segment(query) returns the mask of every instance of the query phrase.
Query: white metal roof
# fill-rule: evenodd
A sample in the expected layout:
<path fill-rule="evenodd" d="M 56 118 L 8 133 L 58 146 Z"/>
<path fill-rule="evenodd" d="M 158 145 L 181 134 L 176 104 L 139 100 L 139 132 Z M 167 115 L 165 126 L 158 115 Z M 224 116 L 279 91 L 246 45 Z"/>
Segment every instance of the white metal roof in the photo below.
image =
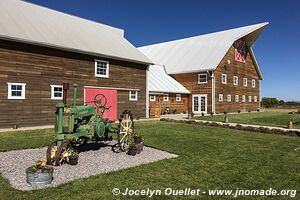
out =
<path fill-rule="evenodd" d="M 140 63 L 152 63 L 148 58 L 139 51 L 129 42 L 124 37 L 124 31 L 119 29 L 70 15 L 66 14 L 33 4 L 18 0 L 0 0 L 0 38 L 4 39 L 31 43 L 51 47 L 82 53 L 111 58 L 118 58 L 123 60 L 139 62 Z"/>
<path fill-rule="evenodd" d="M 189 94 L 190 92 L 183 86 L 173 78 L 166 73 L 164 66 L 155 65 L 151 65 L 149 68 L 149 72 L 148 81 L 149 91 L 153 93 L 157 92 L 158 93 L 174 93 Z"/>
<path fill-rule="evenodd" d="M 161 65 L 165 65 L 168 74 L 190 73 L 215 69 L 223 58 L 230 47 L 235 41 L 243 37 L 250 48 L 257 39 L 264 28 L 269 23 L 262 23 L 238 28 L 202 35 L 183 39 L 160 43 L 138 48 L 156 64 Z M 258 65 L 255 63 L 259 73 L 261 75 Z"/>

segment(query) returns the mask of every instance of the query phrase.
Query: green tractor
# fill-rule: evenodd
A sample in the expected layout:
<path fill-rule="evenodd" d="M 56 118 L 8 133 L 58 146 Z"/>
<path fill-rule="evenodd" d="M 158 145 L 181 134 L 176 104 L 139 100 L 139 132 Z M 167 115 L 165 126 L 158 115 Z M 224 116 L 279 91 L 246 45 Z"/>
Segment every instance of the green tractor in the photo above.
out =
<path fill-rule="evenodd" d="M 76 145 L 85 144 L 88 140 L 103 141 L 112 140 L 112 135 L 117 134 L 118 142 L 113 147 L 114 152 L 123 152 L 127 151 L 134 133 L 133 121 L 133 117 L 130 111 L 123 111 L 119 120 L 119 124 L 117 128 L 112 128 L 112 122 L 103 118 L 103 113 L 111 107 L 106 106 L 107 100 L 103 94 L 99 94 L 95 96 L 94 101 L 90 102 L 85 102 L 81 105 L 76 105 L 77 85 L 74 83 L 74 96 L 72 105 L 68 106 L 67 101 L 67 91 L 70 87 L 66 82 L 63 85 L 64 94 L 63 92 L 63 103 L 58 103 L 56 106 L 56 118 L 55 133 L 54 137 L 55 141 L 48 146 L 46 155 L 47 159 L 47 164 L 56 165 L 61 165 L 67 161 L 71 149 Z M 84 105 L 87 103 L 94 103 L 95 106 Z"/>

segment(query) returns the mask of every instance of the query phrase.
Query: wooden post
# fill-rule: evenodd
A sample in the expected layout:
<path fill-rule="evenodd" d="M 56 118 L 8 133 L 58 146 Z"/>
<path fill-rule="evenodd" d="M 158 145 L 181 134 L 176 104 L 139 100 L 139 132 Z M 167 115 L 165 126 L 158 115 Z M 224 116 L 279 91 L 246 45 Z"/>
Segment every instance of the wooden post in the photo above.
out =
<path fill-rule="evenodd" d="M 224 122 L 227 123 L 229 122 L 227 114 L 225 114 L 224 117 Z"/>
<path fill-rule="evenodd" d="M 288 129 L 293 129 L 293 122 L 290 120 L 288 123 Z"/>

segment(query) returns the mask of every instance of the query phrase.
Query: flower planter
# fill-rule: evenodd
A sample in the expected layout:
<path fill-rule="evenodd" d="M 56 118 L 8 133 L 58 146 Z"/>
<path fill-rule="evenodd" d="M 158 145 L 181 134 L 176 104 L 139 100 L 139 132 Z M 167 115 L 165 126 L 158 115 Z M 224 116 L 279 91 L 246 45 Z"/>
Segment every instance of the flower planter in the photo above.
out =
<path fill-rule="evenodd" d="M 53 172 L 43 172 L 41 173 L 26 173 L 26 182 L 28 183 L 33 187 L 43 187 L 49 184 L 53 181 Z"/>
<path fill-rule="evenodd" d="M 143 145 L 144 147 L 143 142 L 140 143 L 136 144 L 137 154 L 141 153 L 143 149 Z"/>
<path fill-rule="evenodd" d="M 129 155 L 135 156 L 136 155 L 138 150 L 135 148 L 129 148 L 128 152 L 128 156 Z"/>
<path fill-rule="evenodd" d="M 142 138 L 138 136 L 134 136 L 133 139 L 134 139 L 134 143 L 137 144 L 141 143 L 142 142 Z"/>
<path fill-rule="evenodd" d="M 70 157 L 68 163 L 71 165 L 77 165 L 78 164 L 78 160 L 79 156 L 73 156 L 75 157 Z"/>

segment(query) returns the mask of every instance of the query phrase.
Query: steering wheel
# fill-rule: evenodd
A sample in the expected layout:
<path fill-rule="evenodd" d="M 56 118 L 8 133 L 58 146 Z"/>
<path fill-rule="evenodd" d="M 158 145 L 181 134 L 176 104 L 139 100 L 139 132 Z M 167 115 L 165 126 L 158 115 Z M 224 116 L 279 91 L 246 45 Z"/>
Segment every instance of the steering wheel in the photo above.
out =
<path fill-rule="evenodd" d="M 106 106 L 107 102 L 107 98 L 102 94 L 97 94 L 94 98 L 94 103 L 96 106 L 101 108 Z"/>

